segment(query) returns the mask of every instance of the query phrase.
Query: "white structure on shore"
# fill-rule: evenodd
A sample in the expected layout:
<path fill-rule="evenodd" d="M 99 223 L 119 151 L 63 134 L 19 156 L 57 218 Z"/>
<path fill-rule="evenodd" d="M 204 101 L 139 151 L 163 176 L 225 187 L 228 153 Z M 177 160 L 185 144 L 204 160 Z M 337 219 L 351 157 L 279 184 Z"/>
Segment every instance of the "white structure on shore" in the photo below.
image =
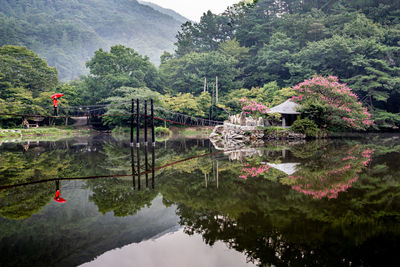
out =
<path fill-rule="evenodd" d="M 301 106 L 298 104 L 289 99 L 287 100 L 281 104 L 270 109 L 267 113 L 271 114 L 272 113 L 278 113 L 282 115 L 282 127 L 288 127 L 292 125 L 293 123 L 301 113 L 297 111 Z"/>

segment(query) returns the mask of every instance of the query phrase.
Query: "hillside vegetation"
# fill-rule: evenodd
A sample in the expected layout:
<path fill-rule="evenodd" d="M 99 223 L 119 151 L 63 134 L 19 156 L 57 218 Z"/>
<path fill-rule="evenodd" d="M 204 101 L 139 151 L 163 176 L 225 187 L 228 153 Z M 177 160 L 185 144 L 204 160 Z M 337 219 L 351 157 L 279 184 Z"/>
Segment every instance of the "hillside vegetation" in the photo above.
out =
<path fill-rule="evenodd" d="M 106 49 L 116 44 L 122 44 L 133 48 L 142 54 L 148 56 L 153 63 L 158 64 L 159 58 L 163 51 L 172 51 L 176 33 L 181 23 L 169 15 L 165 14 L 150 7 L 139 3 L 135 0 L 76 0 L 72 1 L 54 0 L 24 0 L 20 1 L 8 0 L 0 0 L 0 45 L 14 45 L 25 46 L 37 53 L 47 61 L 49 65 L 57 67 L 60 79 L 64 81 L 76 78 L 80 75 L 87 73 L 85 62 L 89 60 L 97 49 L 101 48 Z"/>
<path fill-rule="evenodd" d="M 374 117 L 382 127 L 400 123 L 400 1 L 379 0 L 260 0 L 250 5 L 243 2 L 227 9 L 222 15 L 216 15 L 210 12 L 204 14 L 199 23 L 188 22 L 183 24 L 177 38 L 175 55 L 164 55 L 164 60 L 160 67 L 160 73 L 172 91 L 189 92 L 201 91 L 204 78 L 214 80 L 218 71 L 223 81 L 227 78 L 231 81 L 225 86 L 221 85 L 220 91 L 226 94 L 240 88 L 262 87 L 274 81 L 279 87 L 291 87 L 317 74 L 325 76 L 338 76 L 341 82 L 347 83 L 369 109 L 374 111 Z M 221 57 L 235 60 L 235 72 L 228 72 L 236 77 L 231 80 L 224 68 L 208 68 L 212 64 L 226 62 L 225 66 L 233 67 L 229 60 L 220 60 Z"/>
<path fill-rule="evenodd" d="M 343 130 L 360 129 L 360 121 L 365 129 L 399 130 L 400 121 L 400 1 L 374 0 L 261 0 L 256 1 L 243 1 L 230 7 L 222 14 L 204 13 L 199 23 L 187 21 L 181 27 L 176 37 L 175 52 L 164 52 L 160 58 L 161 63 L 158 70 L 141 51 L 127 44 L 114 45 L 109 49 L 99 49 L 91 56 L 81 51 L 80 60 L 85 61 L 90 73 L 77 81 L 56 85 L 51 82 L 47 88 L 36 89 L 28 83 L 26 78 L 13 71 L 13 66 L 20 66 L 36 84 L 41 78 L 24 65 L 20 55 L 30 55 L 29 51 L 10 46 L 3 46 L 0 56 L 6 59 L 0 66 L 0 86 L 7 90 L 0 99 L 4 107 L 13 101 L 32 106 L 8 107 L 7 111 L 25 113 L 40 103 L 51 106 L 50 102 L 45 103 L 49 94 L 56 92 L 64 93 L 63 104 L 78 105 L 125 102 L 135 98 L 144 100 L 152 98 L 156 104 L 170 110 L 194 116 L 219 120 L 226 119 L 228 114 L 236 114 L 242 111 L 241 99 L 270 107 L 281 103 L 288 99 L 307 100 L 307 112 L 303 111 L 303 115 L 314 121 L 319 127 Z M 94 0 L 79 0 L 67 5 L 60 14 L 70 10 L 83 23 L 94 25 L 91 32 L 102 41 L 122 36 L 129 40 L 147 41 L 144 36 L 126 35 L 134 30 L 117 25 L 111 27 L 118 16 L 113 10 L 128 13 L 143 9 L 140 17 L 152 8 L 141 6 L 135 1 L 97 1 L 94 10 L 88 7 Z M 7 35 L 18 40 L 31 41 L 41 49 L 39 39 L 45 32 L 34 34 L 27 30 L 27 36 Z M 93 45 L 83 31 L 76 43 L 86 48 Z M 63 30 L 66 25 L 53 23 L 53 35 L 67 34 Z M 22 14 L 26 12 L 21 4 L 21 10 L 10 4 L 1 6 L 1 10 L 12 10 Z M 57 14 L 57 2 L 62 7 L 62 2 L 53 1 L 40 9 L 44 10 L 53 7 L 52 14 Z M 111 126 L 128 124 L 128 120 L 104 119 Z M 127 105 L 119 110 L 109 109 L 109 114 L 117 112 L 129 112 Z M 128 16 L 120 19 L 132 23 L 139 17 Z M 64 60 L 65 56 L 55 53 L 49 53 L 57 60 Z M 161 40 L 164 36 L 153 27 L 152 33 Z M 32 91 L 32 99 L 22 94 L 23 90 Z M 2 125 L 11 125 L 19 122 L 6 119 Z M 67 66 L 69 72 L 77 71 L 78 66 Z M 87 8 L 84 12 L 73 8 L 81 5 Z M 40 7 L 32 6 L 30 13 L 35 13 Z M 54 72 L 43 67 L 43 75 Z M 216 89 L 216 77 L 218 77 L 218 100 Z M 7 19 L 8 23 L 21 23 L 11 19 Z M 153 45 L 162 45 L 163 41 L 157 41 Z M 18 28 L 9 27 L 10 31 L 18 31 Z M 28 17 L 23 20 L 33 20 L 35 16 Z M 345 121 L 348 128 L 340 127 Z M 98 13 L 109 5 L 108 10 Z M 52 65 L 50 58 L 44 58 Z M 18 51 L 10 56 L 10 51 Z M 42 0 L 33 3 L 46 3 Z M 64 70 L 57 66 L 60 73 Z"/>

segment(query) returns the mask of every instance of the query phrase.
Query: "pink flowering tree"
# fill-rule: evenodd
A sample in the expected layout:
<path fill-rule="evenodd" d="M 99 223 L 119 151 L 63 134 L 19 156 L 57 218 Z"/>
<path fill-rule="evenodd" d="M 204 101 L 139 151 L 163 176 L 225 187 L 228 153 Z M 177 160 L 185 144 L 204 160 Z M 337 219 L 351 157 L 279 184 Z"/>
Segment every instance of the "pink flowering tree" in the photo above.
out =
<path fill-rule="evenodd" d="M 268 106 L 251 99 L 248 99 L 245 97 L 239 100 L 242 108 L 242 111 L 246 114 L 250 114 L 254 117 L 258 117 L 264 114 L 268 114 L 267 113 L 269 110 Z"/>
<path fill-rule="evenodd" d="M 346 84 L 339 83 L 337 77 L 331 76 L 326 78 L 321 76 L 315 76 L 311 79 L 307 80 L 291 88 L 297 93 L 292 97 L 292 101 L 296 102 L 302 106 L 301 112 L 307 117 L 316 122 L 319 127 L 334 130 L 350 129 L 359 130 L 365 130 L 370 127 L 373 123 L 371 116 L 368 112 L 366 107 L 363 107 L 361 102 L 358 101 L 358 98 Z"/>

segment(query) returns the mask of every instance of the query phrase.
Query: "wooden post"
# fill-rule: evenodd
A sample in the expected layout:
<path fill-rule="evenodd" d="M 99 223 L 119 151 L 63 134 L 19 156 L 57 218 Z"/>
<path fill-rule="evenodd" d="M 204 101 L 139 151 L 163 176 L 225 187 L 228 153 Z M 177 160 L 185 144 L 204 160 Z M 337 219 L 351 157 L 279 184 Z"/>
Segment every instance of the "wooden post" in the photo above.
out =
<path fill-rule="evenodd" d="M 217 190 L 219 187 L 219 170 L 218 159 L 216 162 L 216 176 Z"/>
<path fill-rule="evenodd" d="M 147 119 L 148 121 L 147 114 L 147 100 L 145 100 L 144 103 L 144 108 L 145 112 L 144 117 L 144 139 L 145 145 L 147 148 L 148 143 L 147 136 Z"/>
<path fill-rule="evenodd" d="M 154 106 L 153 99 L 151 99 L 151 120 L 152 136 L 152 145 L 154 148 L 155 144 L 155 135 L 154 120 Z"/>
<path fill-rule="evenodd" d="M 139 137 L 140 127 L 140 112 L 139 99 L 136 100 L 137 117 L 137 126 L 136 141 L 136 145 L 139 149 L 140 145 Z"/>
<path fill-rule="evenodd" d="M 134 143 L 131 143 L 131 165 L 132 174 L 133 188 L 136 189 L 135 173 L 135 169 L 134 152 L 134 147 L 132 145 Z"/>
<path fill-rule="evenodd" d="M 141 170 L 140 165 L 140 150 L 138 146 L 137 148 L 137 166 L 138 182 L 138 189 L 140 192 L 141 186 L 141 180 L 140 182 L 141 177 L 140 170 L 141 172 L 140 168 Z"/>
<path fill-rule="evenodd" d="M 154 189 L 155 185 L 155 146 L 152 146 L 152 189 Z"/>
<path fill-rule="evenodd" d="M 216 76 L 216 105 L 218 102 L 218 76 Z"/>
<path fill-rule="evenodd" d="M 145 176 L 146 184 L 146 188 L 148 188 L 148 173 L 147 173 L 149 169 L 148 166 L 148 147 L 149 146 L 145 145 Z"/>
<path fill-rule="evenodd" d="M 212 106 L 210 106 L 209 113 L 209 121 L 208 122 L 209 126 L 211 126 L 212 112 Z"/>
<path fill-rule="evenodd" d="M 133 131 L 134 127 L 134 99 L 132 99 L 131 102 L 131 123 L 130 128 L 131 126 L 130 137 L 130 143 L 131 147 L 133 146 L 134 142 L 134 135 Z"/>

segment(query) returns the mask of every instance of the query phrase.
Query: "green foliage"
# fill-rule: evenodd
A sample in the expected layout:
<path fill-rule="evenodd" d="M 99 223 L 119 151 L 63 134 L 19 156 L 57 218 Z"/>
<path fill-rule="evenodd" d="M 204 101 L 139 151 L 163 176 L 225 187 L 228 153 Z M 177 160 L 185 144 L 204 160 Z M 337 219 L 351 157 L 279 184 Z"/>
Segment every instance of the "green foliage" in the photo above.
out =
<path fill-rule="evenodd" d="M 291 90 L 285 89 L 280 90 L 276 82 L 271 82 L 266 84 L 262 87 L 253 87 L 250 89 L 244 89 L 234 90 L 223 96 L 222 101 L 235 115 L 241 111 L 240 99 L 246 98 L 250 100 L 253 100 L 259 103 L 267 103 L 270 107 L 285 101 L 289 95 L 293 95 L 293 92 Z"/>
<path fill-rule="evenodd" d="M 234 80 L 241 82 L 246 88 L 259 87 L 274 81 L 281 87 L 290 87 L 317 74 L 327 76 L 338 76 L 351 87 L 358 96 L 373 109 L 380 110 L 395 114 L 400 112 L 398 101 L 400 94 L 400 51 L 398 47 L 400 39 L 400 22 L 396 17 L 400 12 L 400 7 L 396 1 L 344 1 L 340 0 L 330 1 L 283 1 L 280 6 L 271 0 L 260 0 L 249 8 L 243 8 L 239 5 L 230 6 L 222 15 L 205 14 L 198 23 L 190 23 L 183 26 L 177 41 L 177 56 L 182 58 L 194 51 L 203 53 L 215 51 L 217 44 L 221 53 L 232 56 L 237 60 L 236 67 L 238 71 Z M 224 20 L 228 21 L 229 30 L 219 24 Z M 395 120 L 388 120 L 387 123 L 395 123 L 399 126 Z M 197 87 L 201 88 L 201 78 Z"/>
<path fill-rule="evenodd" d="M 271 136 L 275 137 L 279 139 L 286 136 L 290 133 L 291 129 L 287 128 L 283 128 L 278 126 L 270 126 L 272 127 L 267 127 L 263 130 L 265 130 L 265 135 L 267 136 Z"/>
<path fill-rule="evenodd" d="M 155 127 L 155 129 L 154 130 L 156 135 L 159 136 L 168 136 L 172 133 L 171 132 L 168 128 L 162 127 Z"/>
<path fill-rule="evenodd" d="M 235 78 L 239 71 L 235 68 L 237 61 L 232 57 L 213 51 L 215 52 L 200 53 L 192 52 L 178 58 L 173 58 L 161 64 L 159 69 L 162 80 L 166 87 L 165 91 L 169 93 L 177 92 L 186 93 L 192 93 L 198 96 L 204 89 L 204 78 L 207 78 L 207 82 L 214 81 L 218 75 L 218 82 L 219 94 L 222 95 L 232 90 L 240 87 L 240 83 L 234 82 Z M 208 90 L 215 94 L 215 93 L 210 87 Z"/>
<path fill-rule="evenodd" d="M 158 93 L 153 91 L 146 87 L 140 88 L 124 87 L 120 87 L 114 91 L 115 96 L 109 97 L 103 101 L 111 105 L 107 107 L 106 114 L 112 116 L 105 116 L 101 119 L 105 125 L 114 126 L 124 126 L 129 125 L 131 117 L 132 99 L 139 99 L 142 106 L 141 109 L 143 109 L 144 101 L 148 101 L 148 109 L 150 106 L 150 100 L 153 99 L 154 105 L 160 105 L 162 100 L 162 96 Z M 122 105 L 115 105 L 120 104 Z"/>
<path fill-rule="evenodd" d="M 0 48 L 0 112 L 4 113 L 19 114 L 35 114 L 39 113 L 43 115 L 49 114 L 49 110 L 39 106 L 47 106 L 51 107 L 52 103 L 50 98 L 55 92 L 58 81 L 56 68 L 48 66 L 46 61 L 41 58 L 36 54 L 25 47 L 13 46 L 4 46 Z M 22 122 L 19 118 L 8 116 L 0 116 L 0 126 L 14 127 Z"/>
<path fill-rule="evenodd" d="M 9 45 L 0 47 L 0 65 L 1 81 L 2 87 L 23 88 L 31 92 L 33 97 L 37 97 L 42 92 L 54 90 L 58 83 L 57 72 L 54 67 L 49 67 L 46 61 L 41 58 L 36 54 L 25 47 L 11 46 Z M 2 90 L 0 97 L 6 99 L 11 96 Z"/>
<path fill-rule="evenodd" d="M 290 128 L 293 132 L 305 134 L 308 137 L 318 137 L 320 131 L 316 123 L 313 121 L 307 118 L 305 119 L 298 119 L 294 122 Z"/>
<path fill-rule="evenodd" d="M 90 76 L 85 80 L 87 93 L 89 103 L 97 103 L 105 98 L 115 95 L 115 89 L 125 86 L 128 87 L 148 87 L 153 90 L 159 90 L 160 86 L 160 82 L 157 71 L 153 64 L 149 62 L 148 58 L 140 56 L 137 52 L 130 48 L 125 47 L 121 45 L 111 47 L 109 53 L 100 49 L 96 51 L 94 57 L 85 64 L 90 70 Z"/>
<path fill-rule="evenodd" d="M 211 103 L 211 98 L 209 92 L 203 92 L 197 97 L 190 93 L 184 93 L 186 94 L 179 93 L 175 96 L 165 95 L 163 97 L 163 104 L 167 109 L 185 114 L 190 116 L 203 117 L 208 114 Z"/>

